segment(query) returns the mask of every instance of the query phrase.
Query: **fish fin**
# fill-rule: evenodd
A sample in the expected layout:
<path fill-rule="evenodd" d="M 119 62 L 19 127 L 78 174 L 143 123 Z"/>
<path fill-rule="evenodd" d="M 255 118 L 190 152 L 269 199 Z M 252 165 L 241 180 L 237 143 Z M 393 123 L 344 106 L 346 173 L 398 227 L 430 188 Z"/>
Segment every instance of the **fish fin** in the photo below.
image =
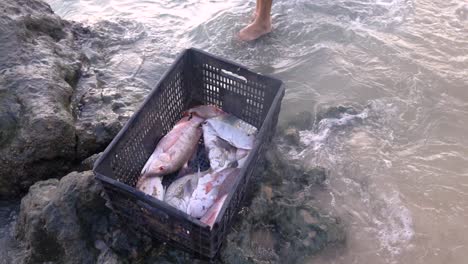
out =
<path fill-rule="evenodd" d="M 234 148 L 229 142 L 222 138 L 218 136 L 217 135 L 218 139 L 217 144 L 218 146 L 227 150 L 233 149 Z"/>
<path fill-rule="evenodd" d="M 197 187 L 199 180 L 200 176 L 201 178 L 200 172 L 200 168 L 199 168 L 197 173 L 195 174 L 194 175 L 190 181 L 191 184 L 193 189 L 195 189 Z"/>
<path fill-rule="evenodd" d="M 190 174 L 190 169 L 188 165 L 188 162 L 186 162 L 183 167 L 179 170 L 177 177 L 180 177 L 184 176 L 188 174 Z"/>
<path fill-rule="evenodd" d="M 188 167 L 188 164 L 192 164 L 196 162 L 197 160 L 197 155 L 199 146 L 197 145 L 193 151 L 187 164 Z"/>
<path fill-rule="evenodd" d="M 165 189 L 163 185 L 162 184 L 162 177 L 157 177 L 157 179 L 154 179 L 158 181 L 157 185 L 155 189 L 153 189 L 153 193 L 151 195 L 156 198 L 162 201 L 164 200 L 165 193 Z"/>
<path fill-rule="evenodd" d="M 188 197 L 191 196 L 194 191 L 197 187 L 198 185 L 198 181 L 200 176 L 200 170 L 199 172 L 194 174 L 191 178 L 191 179 L 186 182 L 184 186 L 184 197 Z"/>
<path fill-rule="evenodd" d="M 191 197 L 192 193 L 193 193 L 194 189 L 191 183 L 191 180 L 187 181 L 184 185 L 183 189 L 184 193 L 184 197 Z"/>

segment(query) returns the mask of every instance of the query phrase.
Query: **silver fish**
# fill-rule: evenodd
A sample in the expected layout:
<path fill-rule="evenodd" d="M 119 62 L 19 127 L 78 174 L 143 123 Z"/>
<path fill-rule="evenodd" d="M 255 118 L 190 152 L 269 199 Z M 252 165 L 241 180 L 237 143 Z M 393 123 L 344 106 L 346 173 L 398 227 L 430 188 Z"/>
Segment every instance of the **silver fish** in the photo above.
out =
<path fill-rule="evenodd" d="M 242 149 L 238 148 L 236 152 L 236 158 L 238 165 L 237 167 L 240 168 L 242 168 L 244 165 L 247 159 L 248 155 L 250 152 L 250 150 Z"/>
<path fill-rule="evenodd" d="M 204 143 L 206 148 L 208 151 L 208 156 L 210 163 L 211 168 L 215 171 L 221 170 L 228 167 L 237 162 L 237 158 L 236 153 L 237 153 L 237 149 L 224 140 L 220 138 L 210 124 L 205 122 L 202 126 Z"/>
<path fill-rule="evenodd" d="M 240 169 L 234 168 L 227 168 L 221 171 L 209 173 L 198 179 L 198 184 L 192 195 L 187 209 L 187 213 L 194 217 L 199 218 L 203 217 L 206 213 L 210 207 L 212 207 L 215 202 L 223 196 L 227 194 L 231 191 L 236 178 L 240 171 Z"/>
<path fill-rule="evenodd" d="M 190 174 L 176 180 L 176 181 L 172 182 L 165 192 L 164 201 L 170 205 L 180 210 L 180 211 L 187 212 L 187 208 L 193 192 L 197 186 L 199 178 L 205 175 L 207 171 L 203 172 L 199 172 L 194 174 Z"/>
<path fill-rule="evenodd" d="M 251 150 L 253 147 L 255 136 L 257 129 L 253 126 L 238 118 L 232 115 L 228 114 L 224 114 L 205 120 L 214 129 L 218 136 L 226 141 L 236 148 Z"/>

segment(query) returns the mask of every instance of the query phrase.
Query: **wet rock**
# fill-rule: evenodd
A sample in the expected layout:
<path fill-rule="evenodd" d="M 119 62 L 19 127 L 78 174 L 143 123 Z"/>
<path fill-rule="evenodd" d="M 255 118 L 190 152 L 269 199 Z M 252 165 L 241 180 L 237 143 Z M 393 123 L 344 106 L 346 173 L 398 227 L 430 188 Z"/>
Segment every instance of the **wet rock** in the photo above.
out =
<path fill-rule="evenodd" d="M 94 183 L 92 174 L 88 172 L 83 174 L 73 173 L 66 176 L 60 181 L 55 179 L 39 182 L 30 187 L 30 192 L 22 200 L 17 230 L 18 238 L 26 243 L 30 251 L 26 263 L 48 262 L 79 263 L 92 263 L 100 251 L 89 244 L 91 238 L 96 236 L 96 231 L 101 233 L 107 230 L 93 230 L 97 223 L 108 219 L 102 216 L 108 214 L 105 204 L 105 200 L 101 197 L 98 190 L 99 186 Z"/>
<path fill-rule="evenodd" d="M 139 39 L 139 33 L 133 38 L 128 30 L 135 31 L 131 24 L 121 22 L 100 24 L 91 30 L 78 24 L 60 19 L 45 2 L 37 0 L 0 1 L 0 177 L 0 198 L 18 196 L 26 191 L 34 182 L 67 174 L 89 155 L 102 151 L 117 133 L 149 91 L 150 87 L 134 77 L 143 62 L 143 58 L 137 58 L 135 54 L 129 57 L 115 55 L 126 43 L 130 44 Z"/>
<path fill-rule="evenodd" d="M 62 20 L 54 14 L 48 5 L 39 1 L 1 1 L 0 6 L 0 57 L 0 132 L 0 196 L 11 196 L 28 187 L 37 180 L 59 174 L 67 169 L 67 161 L 74 157 L 75 139 L 74 119 L 70 107 L 70 99 L 73 93 L 74 85 L 80 74 L 80 64 L 78 52 L 74 52 L 73 35 L 70 29 L 70 23 Z"/>
<path fill-rule="evenodd" d="M 94 154 L 91 156 L 82 161 L 79 167 L 78 166 L 78 171 L 85 171 L 92 170 L 94 166 L 94 164 L 99 158 L 102 154 L 102 152 L 99 153 L 95 154 Z"/>
<path fill-rule="evenodd" d="M 268 200 L 271 200 L 273 196 L 273 191 L 271 186 L 267 185 L 262 185 L 260 191 L 260 195 L 264 198 Z"/>
<path fill-rule="evenodd" d="M 320 122 L 322 119 L 329 118 L 340 118 L 342 114 L 346 113 L 349 114 L 354 115 L 358 114 L 358 112 L 354 107 L 350 106 L 333 106 L 318 112 L 316 118 L 316 122 Z"/>
<path fill-rule="evenodd" d="M 24 263 L 50 262 L 55 263 L 130 263 L 134 262 L 147 263 L 205 263 L 201 260 L 194 261 L 192 255 L 175 249 L 164 244 L 160 244 L 143 234 L 128 229 L 120 224 L 117 217 L 109 208 L 101 185 L 97 183 L 91 171 L 71 173 L 61 179 L 52 179 L 35 183 L 22 201 L 16 229 L 16 236 L 25 246 L 22 252 Z M 242 210 L 221 251 L 219 260 L 225 263 L 299 263 L 307 255 L 312 254 L 333 243 L 340 243 L 345 239 L 338 220 L 320 213 L 310 202 L 313 198 L 308 186 L 317 184 L 326 174 L 323 169 L 302 170 L 298 168 L 294 169 L 279 154 L 275 148 L 270 148 L 268 161 L 256 172 L 258 180 L 252 183 L 254 190 L 251 204 Z"/>
<path fill-rule="evenodd" d="M 138 249 L 144 240 L 140 237 L 133 237 L 124 231 L 119 224 L 116 217 L 106 205 L 106 201 L 103 197 L 101 186 L 95 181 L 91 171 L 87 171 L 82 173 L 72 172 L 60 180 L 54 179 L 38 182 L 31 187 L 29 192 L 22 200 L 16 231 L 18 239 L 26 245 L 26 251 L 25 263 L 51 262 L 60 263 L 117 263 L 130 260 L 132 256 L 130 252 L 135 251 L 141 253 Z"/>
<path fill-rule="evenodd" d="M 281 183 L 285 179 L 301 184 L 309 185 L 316 184 L 320 185 L 324 183 L 328 176 L 328 172 L 325 168 L 321 167 L 305 167 L 303 163 L 299 161 L 292 160 L 288 160 L 273 146 L 266 154 L 266 159 L 267 169 L 264 171 L 271 171 L 270 175 L 266 179 L 262 179 L 274 183 Z"/>
<path fill-rule="evenodd" d="M 135 77 L 141 69 L 144 59 L 141 55 L 128 53 L 125 45 L 131 45 L 144 36 L 144 29 L 141 24 L 134 22 L 119 20 L 114 22 L 102 21 L 93 26 L 92 30 L 78 33 L 77 41 L 82 45 L 84 66 L 82 70 L 82 74 L 77 84 L 76 91 L 71 99 L 77 117 L 75 124 L 77 139 L 76 151 L 79 157 L 86 157 L 92 154 L 103 150 L 120 130 L 152 88 L 140 79 Z"/>
<path fill-rule="evenodd" d="M 226 263 L 302 263 L 303 259 L 310 255 L 318 252 L 328 245 L 344 242 L 344 233 L 340 224 L 337 220 L 320 214 L 317 209 L 307 205 L 303 202 L 297 203 L 293 202 L 294 195 L 289 196 L 282 194 L 285 196 L 278 196 L 271 201 L 255 198 L 247 213 L 242 216 L 241 224 L 236 225 L 231 231 L 221 252 L 221 260 Z"/>
<path fill-rule="evenodd" d="M 299 132 L 296 128 L 292 127 L 285 129 L 283 137 L 285 141 L 285 143 L 291 145 L 296 146 L 300 145 L 300 137 Z"/>
<path fill-rule="evenodd" d="M 299 183 L 301 183 L 307 185 L 322 185 L 325 181 L 327 178 L 329 173 L 325 168 L 321 167 L 314 167 L 310 168 L 306 168 L 298 169 L 299 170 L 295 172 L 297 176 L 293 179 L 295 180 Z"/>
<path fill-rule="evenodd" d="M 322 213 L 309 202 L 314 199 L 309 187 L 321 183 L 325 180 L 327 173 L 323 168 L 316 168 L 306 169 L 296 164 L 292 164 L 283 158 L 273 146 L 268 152 L 266 166 L 259 169 L 257 182 L 261 184 L 259 195 L 255 195 L 250 206 L 243 211 L 231 232 L 221 252 L 221 258 L 224 263 L 302 263 L 307 256 L 315 253 L 330 245 L 343 243 L 345 238 L 343 228 L 339 220 Z"/>

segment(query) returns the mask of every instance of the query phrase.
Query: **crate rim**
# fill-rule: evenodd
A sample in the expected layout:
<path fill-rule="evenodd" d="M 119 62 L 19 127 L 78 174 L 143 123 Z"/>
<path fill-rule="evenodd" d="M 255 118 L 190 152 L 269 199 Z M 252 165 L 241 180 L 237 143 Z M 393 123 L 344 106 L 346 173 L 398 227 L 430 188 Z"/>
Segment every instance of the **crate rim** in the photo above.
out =
<path fill-rule="evenodd" d="M 270 74 L 266 74 L 255 72 L 245 66 L 238 63 L 234 61 L 220 57 L 220 56 L 213 54 L 197 48 L 191 47 L 192 48 L 185 49 L 182 53 L 188 51 L 186 52 L 194 51 L 202 54 L 208 56 L 212 57 L 216 59 L 235 66 L 239 68 L 247 71 L 256 75 L 265 77 L 269 78 L 278 82 L 280 87 L 278 91 L 279 92 L 283 92 L 280 90 L 284 90 L 284 85 L 283 81 L 274 76 Z"/>

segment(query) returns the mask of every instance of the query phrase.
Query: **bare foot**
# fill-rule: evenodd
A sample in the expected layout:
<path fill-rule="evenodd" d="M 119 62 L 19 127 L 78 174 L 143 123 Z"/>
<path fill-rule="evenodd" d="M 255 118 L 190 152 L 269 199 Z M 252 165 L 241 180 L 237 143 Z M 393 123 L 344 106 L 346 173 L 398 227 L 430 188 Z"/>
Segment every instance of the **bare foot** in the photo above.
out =
<path fill-rule="evenodd" d="M 245 27 L 241 30 L 240 31 L 238 35 L 241 40 L 246 41 L 251 41 L 256 39 L 270 32 L 271 32 L 271 20 L 266 20 L 269 22 L 260 22 L 257 18 L 254 22 Z"/>

